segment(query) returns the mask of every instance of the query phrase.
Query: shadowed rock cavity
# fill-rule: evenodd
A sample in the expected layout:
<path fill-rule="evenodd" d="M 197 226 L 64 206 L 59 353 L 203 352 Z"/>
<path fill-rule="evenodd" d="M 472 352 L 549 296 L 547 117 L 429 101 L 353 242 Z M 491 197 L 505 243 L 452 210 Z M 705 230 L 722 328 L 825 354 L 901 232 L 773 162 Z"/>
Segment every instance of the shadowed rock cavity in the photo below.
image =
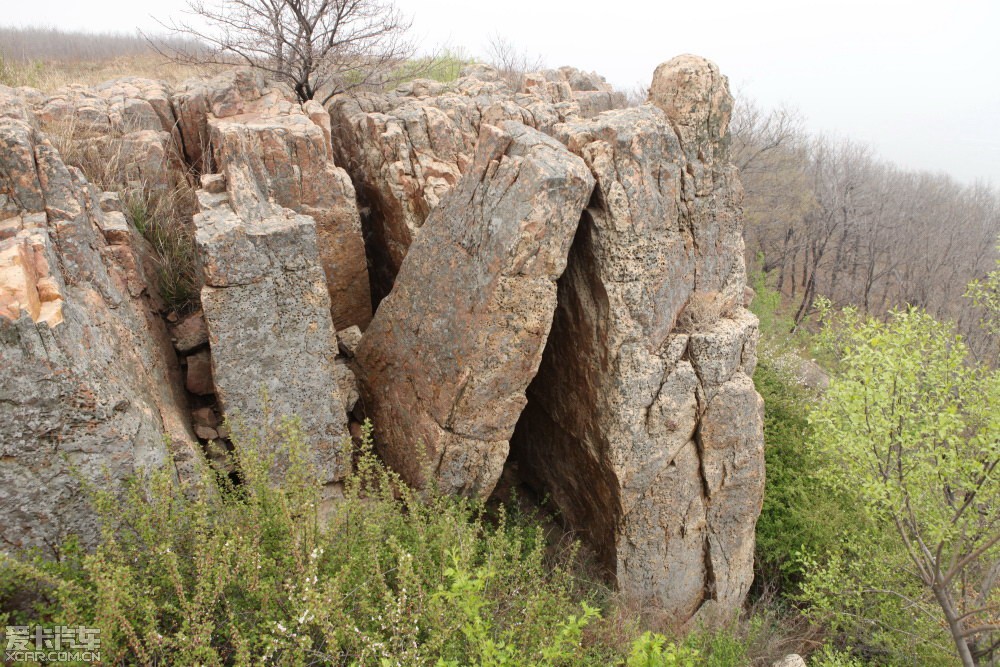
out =
<path fill-rule="evenodd" d="M 739 183 L 720 146 L 728 131 L 689 117 L 706 115 L 704 105 L 730 105 L 725 81 L 708 61 L 683 57 L 658 68 L 653 91 L 670 85 L 694 88 L 671 93 L 698 102 L 665 106 L 672 117 L 653 105 L 605 113 L 594 119 L 558 126 L 556 136 L 583 158 L 597 180 L 595 195 L 582 220 L 558 289 L 558 305 L 539 371 L 527 391 L 528 402 L 511 439 L 511 457 L 522 477 L 552 499 L 566 522 L 587 539 L 623 591 L 682 623 L 695 617 L 713 624 L 738 611 L 752 578 L 753 532 L 763 493 L 762 403 L 750 379 L 755 357 L 756 319 L 739 305 L 745 279 L 738 209 Z M 723 113 L 712 107 L 709 119 Z M 676 133 L 672 128 L 697 128 Z"/>

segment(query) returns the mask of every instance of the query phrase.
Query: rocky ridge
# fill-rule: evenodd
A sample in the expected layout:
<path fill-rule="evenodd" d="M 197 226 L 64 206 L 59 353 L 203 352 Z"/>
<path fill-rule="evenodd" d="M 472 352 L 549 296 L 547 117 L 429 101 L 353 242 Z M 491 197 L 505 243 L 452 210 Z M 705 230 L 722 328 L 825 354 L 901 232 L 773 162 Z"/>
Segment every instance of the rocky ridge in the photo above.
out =
<path fill-rule="evenodd" d="M 9 370 L 0 377 L 0 506 L 9 518 L 0 536 L 11 548 L 50 544 L 73 528 L 94 535 L 93 521 L 73 474 L 95 479 L 105 469 L 113 482 L 164 465 L 191 477 L 206 454 L 226 471 L 223 453 L 234 446 L 223 417 L 259 430 L 277 415 L 297 415 L 330 498 L 346 469 L 350 421 L 373 418 L 379 454 L 411 484 L 487 498 L 503 475 L 552 498 L 565 524 L 582 536 L 623 591 L 680 621 L 718 622 L 738 610 L 752 578 L 753 531 L 763 492 L 762 405 L 752 385 L 757 320 L 745 310 L 740 180 L 727 158 L 730 98 L 725 78 L 705 59 L 682 55 L 656 69 L 648 104 L 630 110 L 602 78 L 570 68 L 527 74 L 514 90 L 492 67 L 471 65 L 454 84 L 415 80 L 390 93 L 299 105 L 287 89 L 243 70 L 170 88 L 159 82 L 127 78 L 90 89 L 74 86 L 52 95 L 0 88 L 0 355 Z M 108 155 L 129 145 L 118 178 L 148 189 L 197 188 L 197 206 L 190 223 L 200 269 L 200 310 L 163 317 L 145 241 L 127 220 L 120 200 L 65 163 L 86 154 Z"/>

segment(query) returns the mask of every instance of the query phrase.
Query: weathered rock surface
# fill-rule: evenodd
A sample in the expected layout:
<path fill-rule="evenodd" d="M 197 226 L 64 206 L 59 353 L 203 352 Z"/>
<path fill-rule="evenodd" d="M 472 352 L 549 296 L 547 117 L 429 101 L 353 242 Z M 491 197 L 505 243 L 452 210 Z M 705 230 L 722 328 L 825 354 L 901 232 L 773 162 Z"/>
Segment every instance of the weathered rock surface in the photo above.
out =
<path fill-rule="evenodd" d="M 213 104 L 207 116 L 207 129 L 212 150 L 212 163 L 227 179 L 232 207 L 243 220 L 264 219 L 283 207 L 310 216 L 315 222 L 320 255 L 328 286 L 335 327 L 344 328 L 353 325 L 367 327 L 372 311 L 364 244 L 353 184 L 345 171 L 337 167 L 332 156 L 329 116 L 317 102 L 302 105 L 288 99 L 287 90 L 259 86 L 260 97 L 249 102 L 250 93 L 245 91 L 238 96 L 239 103 Z M 220 88 L 239 89 L 231 77 L 219 83 Z"/>
<path fill-rule="evenodd" d="M 133 296 L 122 262 L 141 263 L 141 242 L 135 235 L 103 235 L 104 215 L 99 205 L 100 197 L 76 170 L 67 168 L 49 141 L 39 132 L 32 114 L 10 89 L 0 86 L 0 327 L 0 505 L 0 540 L 4 549 L 57 544 L 69 532 L 81 533 L 86 544 L 97 536 L 96 521 L 74 474 L 103 488 L 112 488 L 126 477 L 168 464 L 185 476 L 193 473 L 198 460 L 175 360 L 163 323 L 147 309 L 141 289 Z"/>
<path fill-rule="evenodd" d="M 464 76 L 451 86 L 434 89 L 414 84 L 394 94 L 335 99 L 330 108 L 336 161 L 349 172 L 366 207 L 366 241 L 373 272 L 371 278 L 376 301 L 387 295 L 411 242 L 429 214 L 469 168 L 482 125 L 513 120 L 550 134 L 557 123 L 588 116 L 605 108 L 590 100 L 591 93 L 609 96 L 607 91 L 580 92 L 586 102 L 573 101 L 576 94 L 565 80 L 566 99 L 556 99 L 538 87 L 516 93 L 510 90 L 491 67 L 480 65 L 464 68 Z M 608 106 L 623 105 L 623 99 L 607 97 Z M 435 97 L 421 96 L 434 91 Z"/>
<path fill-rule="evenodd" d="M 140 183 L 149 190 L 167 190 L 181 179 L 185 170 L 180 149 L 182 144 L 168 89 L 162 82 L 130 77 L 107 82 L 94 87 L 75 84 L 64 87 L 49 97 L 35 101 L 35 114 L 43 129 L 62 149 L 75 152 L 83 160 L 98 165 L 109 182 L 100 184 L 107 187 L 111 181 Z"/>
<path fill-rule="evenodd" d="M 740 187 L 718 144 L 725 140 L 726 128 L 706 131 L 710 123 L 681 137 L 671 127 L 699 127 L 690 115 L 705 117 L 704 104 L 731 105 L 722 79 L 674 76 L 692 61 L 685 59 L 658 69 L 655 90 L 665 91 L 664 79 L 695 89 L 676 92 L 676 97 L 699 100 L 689 106 L 646 107 L 605 113 L 595 119 L 558 126 L 556 135 L 584 159 L 597 180 L 596 193 L 578 232 L 559 288 L 558 308 L 540 370 L 528 391 L 528 404 L 511 442 L 513 458 L 541 490 L 550 494 L 568 523 L 587 537 L 622 589 L 633 598 L 654 600 L 657 607 L 682 623 L 696 615 L 712 623 L 737 611 L 752 581 L 753 533 L 763 494 L 762 404 L 750 379 L 755 361 L 756 319 L 741 307 L 745 275 L 739 215 Z M 704 310 L 681 332 L 678 326 L 686 309 Z"/>
<path fill-rule="evenodd" d="M 408 253 L 391 294 L 383 301 L 356 351 L 364 405 L 375 426 L 380 451 L 387 462 L 417 486 L 426 484 L 429 472 L 444 491 L 486 496 L 492 491 L 508 454 L 508 440 L 525 402 L 524 391 L 536 371 L 549 330 L 555 303 L 555 281 L 564 270 L 567 254 L 580 214 L 591 194 L 593 180 L 582 160 L 548 137 L 518 123 L 506 122 L 499 128 L 483 125 L 473 163 L 454 191 L 433 212 Z"/>
<path fill-rule="evenodd" d="M 323 482 L 335 482 L 344 475 L 346 462 L 340 448 L 347 433 L 347 417 L 336 366 L 337 344 L 326 283 L 319 256 L 315 224 L 311 218 L 280 207 L 270 207 L 266 218 L 245 220 L 236 214 L 227 194 L 200 194 L 201 212 L 195 216 L 196 241 L 201 258 L 204 284 L 200 297 L 208 329 L 215 393 L 227 418 L 257 433 L 265 433 L 284 417 L 299 417 L 303 435 Z"/>
<path fill-rule="evenodd" d="M 678 622 L 725 620 L 739 608 L 752 577 L 753 533 L 763 491 L 762 409 L 753 384 L 758 323 L 747 311 L 739 179 L 727 156 L 731 102 L 725 78 L 705 59 L 683 55 L 657 68 L 647 105 L 631 110 L 601 77 L 569 68 L 531 73 L 510 84 L 488 65 L 469 66 L 453 85 L 417 79 L 388 94 L 336 100 L 327 111 L 246 70 L 184 84 L 174 92 L 155 82 L 128 79 L 89 89 L 74 86 L 52 96 L 20 91 L 48 127 L 75 126 L 66 150 L 89 150 L 113 134 L 137 161 L 128 177 L 166 188 L 187 168 L 202 177 L 195 233 L 204 280 L 201 315 L 172 314 L 170 334 L 148 310 L 143 246 L 115 196 L 94 190 L 59 158 L 24 103 L 0 87 L 0 431 L 0 509 L 11 518 L 0 537 L 15 545 L 42 544 L 70 527 L 95 532 L 61 455 L 93 477 L 107 466 L 113 479 L 169 462 L 191 470 L 196 433 L 226 473 L 229 432 L 219 413 L 254 430 L 268 430 L 280 418 L 296 414 L 332 503 L 348 462 L 339 447 L 363 412 L 373 419 L 378 447 L 388 463 L 416 486 L 434 482 L 444 491 L 486 497 L 505 468 L 553 499 L 563 520 L 589 542 L 627 596 L 650 602 Z M 173 435 L 171 450 L 162 446 L 161 433 Z M 184 405 L 185 386 L 196 409 Z"/>

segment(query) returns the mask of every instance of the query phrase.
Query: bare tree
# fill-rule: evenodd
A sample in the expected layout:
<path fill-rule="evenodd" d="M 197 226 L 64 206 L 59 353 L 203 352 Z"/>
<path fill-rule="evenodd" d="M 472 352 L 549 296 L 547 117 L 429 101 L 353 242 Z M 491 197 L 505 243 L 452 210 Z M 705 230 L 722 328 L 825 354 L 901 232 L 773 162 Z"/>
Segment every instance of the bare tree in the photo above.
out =
<path fill-rule="evenodd" d="M 337 94 L 359 87 L 384 82 L 391 71 L 413 55 L 413 46 L 405 37 L 412 23 L 388 1 L 376 0 L 187 0 L 189 20 L 161 23 L 175 33 L 195 39 L 209 47 L 209 52 L 193 55 L 181 51 L 168 53 L 172 58 L 187 62 L 249 65 L 289 84 L 301 101 L 316 99 L 324 103 Z"/>
<path fill-rule="evenodd" d="M 523 86 L 525 74 L 542 69 L 544 64 L 540 56 L 532 57 L 517 47 L 513 42 L 499 34 L 495 34 L 490 37 L 488 48 L 489 64 L 496 68 L 503 79 L 515 90 L 519 90 Z"/>

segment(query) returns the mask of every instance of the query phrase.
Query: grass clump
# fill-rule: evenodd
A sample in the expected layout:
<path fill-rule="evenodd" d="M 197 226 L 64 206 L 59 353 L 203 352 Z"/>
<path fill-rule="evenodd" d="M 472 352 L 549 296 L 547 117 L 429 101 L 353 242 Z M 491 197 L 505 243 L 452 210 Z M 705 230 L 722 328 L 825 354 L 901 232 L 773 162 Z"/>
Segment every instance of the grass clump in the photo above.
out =
<path fill-rule="evenodd" d="M 198 263 L 192 228 L 192 216 L 194 192 L 187 184 L 179 184 L 168 190 L 152 190 L 133 183 L 121 189 L 120 194 L 125 215 L 150 245 L 157 281 L 158 292 L 167 309 L 182 312 L 195 308 L 199 302 L 200 285 Z"/>
<path fill-rule="evenodd" d="M 98 133 L 83 126 L 75 117 L 51 124 L 44 129 L 65 163 L 80 169 L 89 182 L 101 190 L 118 193 L 126 217 L 149 244 L 145 254 L 151 262 L 157 291 L 166 309 L 183 312 L 198 306 L 200 283 L 192 220 L 196 207 L 195 193 L 182 166 L 183 162 L 179 156 L 165 156 L 157 179 L 152 179 L 143 171 L 150 166 L 144 163 L 142 153 L 135 153 L 134 136 L 139 128 L 129 123 L 112 126 L 109 131 Z"/>

